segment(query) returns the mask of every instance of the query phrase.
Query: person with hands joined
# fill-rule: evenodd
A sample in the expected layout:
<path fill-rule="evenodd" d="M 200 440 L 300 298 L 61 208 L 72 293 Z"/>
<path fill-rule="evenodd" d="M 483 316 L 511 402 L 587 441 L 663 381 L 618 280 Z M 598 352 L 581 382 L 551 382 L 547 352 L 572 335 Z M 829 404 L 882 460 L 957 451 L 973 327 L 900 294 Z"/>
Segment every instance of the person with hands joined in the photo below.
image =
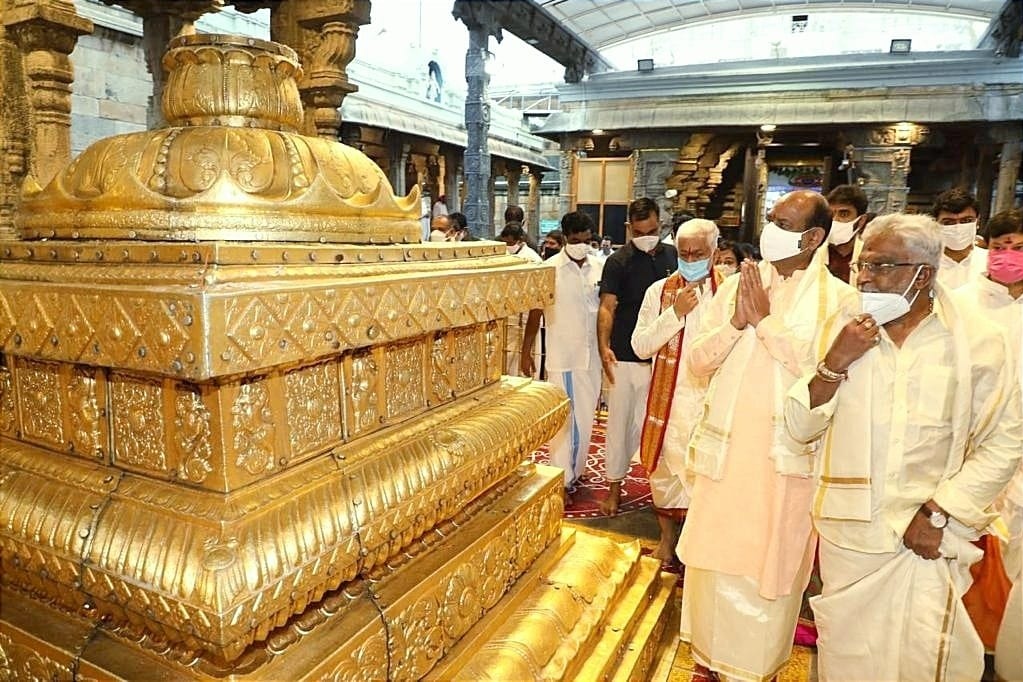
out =
<path fill-rule="evenodd" d="M 805 587 L 809 577 L 815 541 L 809 515 L 813 489 L 811 448 L 794 443 L 784 429 L 783 411 L 788 388 L 815 365 L 813 338 L 818 327 L 842 306 L 853 312 L 857 299 L 854 288 L 832 276 L 826 266 L 826 244 L 832 216 L 823 195 L 801 189 L 781 197 L 770 211 L 759 241 L 764 263 L 742 262 L 738 276 L 727 277 L 703 312 L 699 330 L 685 358 L 692 374 L 709 379 L 704 406 L 688 446 L 686 468 L 693 476 L 690 506 L 677 551 L 686 568 L 686 588 L 683 592 L 681 638 L 691 643 L 699 681 L 720 673 L 731 678 L 755 680 L 771 679 L 788 660 Z"/>
<path fill-rule="evenodd" d="M 865 228 L 863 249 L 852 270 L 863 300 L 859 314 L 838 313 L 823 324 L 814 343 L 821 362 L 791 388 L 785 407 L 785 425 L 794 441 L 820 449 L 812 516 L 820 538 L 821 595 L 811 600 L 818 630 L 820 680 L 944 680 L 981 679 L 984 649 L 960 599 L 971 582 L 969 567 L 982 553 L 970 543 L 996 518 L 988 508 L 1012 476 L 1020 460 L 1022 434 L 1019 378 L 1003 369 L 1015 366 L 1004 336 L 972 307 L 959 304 L 935 278 L 943 249 L 941 230 L 931 217 L 894 214 L 877 218 Z"/>

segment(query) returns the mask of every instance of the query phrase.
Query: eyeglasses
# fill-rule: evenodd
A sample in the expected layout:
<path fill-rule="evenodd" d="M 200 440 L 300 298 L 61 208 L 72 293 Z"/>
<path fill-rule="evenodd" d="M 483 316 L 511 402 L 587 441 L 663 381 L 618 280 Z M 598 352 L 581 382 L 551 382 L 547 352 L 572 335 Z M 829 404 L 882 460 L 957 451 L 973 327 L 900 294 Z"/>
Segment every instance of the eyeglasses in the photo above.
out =
<path fill-rule="evenodd" d="M 895 268 L 911 266 L 919 266 L 924 264 L 908 262 L 896 263 L 876 263 L 870 262 L 858 261 L 850 264 L 850 269 L 853 274 L 861 272 L 865 272 L 869 274 L 886 274 L 892 272 Z"/>

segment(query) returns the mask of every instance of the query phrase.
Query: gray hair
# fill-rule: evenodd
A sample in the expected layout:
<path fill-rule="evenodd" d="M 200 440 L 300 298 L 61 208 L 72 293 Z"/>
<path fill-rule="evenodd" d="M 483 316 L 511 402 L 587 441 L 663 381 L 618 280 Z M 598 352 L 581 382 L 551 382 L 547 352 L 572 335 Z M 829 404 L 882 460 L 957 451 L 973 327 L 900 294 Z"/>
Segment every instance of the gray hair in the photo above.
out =
<path fill-rule="evenodd" d="M 897 213 L 878 216 L 868 224 L 863 233 L 864 241 L 879 237 L 894 236 L 901 240 L 912 255 L 914 261 L 929 265 L 936 269 L 939 267 L 943 249 L 943 244 L 940 226 L 931 216 Z"/>
<path fill-rule="evenodd" d="M 675 242 L 677 248 L 678 240 L 684 237 L 697 237 L 705 239 L 710 249 L 716 248 L 719 236 L 719 230 L 716 224 L 711 220 L 695 218 L 687 221 L 681 224 L 677 230 Z"/>

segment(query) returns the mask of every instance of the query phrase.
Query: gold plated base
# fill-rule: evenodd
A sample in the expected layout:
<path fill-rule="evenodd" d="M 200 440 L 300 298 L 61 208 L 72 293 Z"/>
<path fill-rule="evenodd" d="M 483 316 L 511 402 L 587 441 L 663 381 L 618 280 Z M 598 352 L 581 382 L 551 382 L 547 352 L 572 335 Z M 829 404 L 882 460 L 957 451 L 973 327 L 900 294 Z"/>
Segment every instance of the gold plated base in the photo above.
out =
<path fill-rule="evenodd" d="M 231 670 L 217 669 L 202 659 L 182 660 L 152 641 L 132 641 L 125 631 L 108 631 L 103 622 L 83 615 L 74 618 L 7 588 L 0 595 L 0 669 L 16 680 L 80 679 L 159 680 L 274 680 L 493 679 L 644 679 L 665 626 L 674 577 L 659 573 L 657 562 L 639 555 L 639 544 L 621 545 L 604 538 L 561 528 L 561 472 L 525 463 L 516 473 L 453 520 L 385 566 L 335 592 L 270 635 L 264 645 L 245 654 Z"/>

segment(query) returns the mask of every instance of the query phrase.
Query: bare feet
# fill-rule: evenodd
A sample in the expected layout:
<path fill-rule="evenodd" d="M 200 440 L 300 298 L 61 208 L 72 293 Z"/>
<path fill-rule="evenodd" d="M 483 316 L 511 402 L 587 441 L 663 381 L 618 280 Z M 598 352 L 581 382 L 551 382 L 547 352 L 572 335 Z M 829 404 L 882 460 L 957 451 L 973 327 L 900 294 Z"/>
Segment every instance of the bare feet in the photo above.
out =
<path fill-rule="evenodd" d="M 617 514 L 621 496 L 621 481 L 616 482 L 611 482 L 607 496 L 601 501 L 599 507 L 602 514 L 606 516 L 613 516 Z"/>
<path fill-rule="evenodd" d="M 716 673 L 701 665 L 695 663 L 693 673 L 690 679 L 693 682 L 715 682 L 719 679 Z"/>
<path fill-rule="evenodd" d="M 658 559 L 664 563 L 672 563 L 676 561 L 674 550 L 678 534 L 678 522 L 673 518 L 665 514 L 658 513 L 657 516 L 660 532 L 660 541 L 656 549 L 652 552 L 652 556 Z"/>

